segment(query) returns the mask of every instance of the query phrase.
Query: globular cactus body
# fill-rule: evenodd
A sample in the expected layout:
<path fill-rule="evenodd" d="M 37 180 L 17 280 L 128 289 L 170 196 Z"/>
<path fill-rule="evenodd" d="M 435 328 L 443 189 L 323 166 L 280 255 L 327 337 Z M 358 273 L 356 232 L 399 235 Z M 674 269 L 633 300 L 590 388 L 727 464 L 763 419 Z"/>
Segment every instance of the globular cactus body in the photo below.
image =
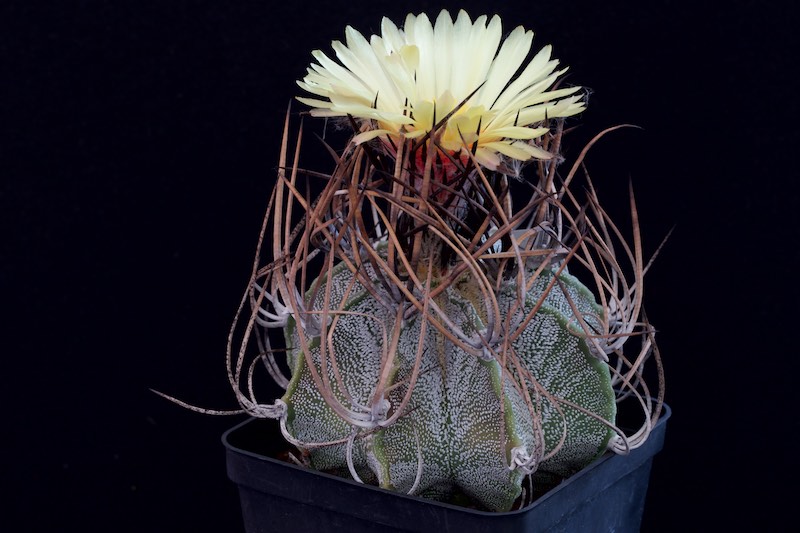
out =
<path fill-rule="evenodd" d="M 514 336 L 505 350 L 498 347 L 494 354 L 516 353 L 524 370 L 515 370 L 500 356 L 477 357 L 465 352 L 428 324 L 421 343 L 423 319 L 417 313 L 401 321 L 396 347 L 390 346 L 397 312 L 384 306 L 341 264 L 316 284 L 311 314 L 321 318 L 327 294 L 326 326 L 300 339 L 294 320 L 285 328 L 292 376 L 283 400 L 289 409 L 285 427 L 295 440 L 307 443 L 341 442 L 335 445 L 309 448 L 313 468 L 348 474 L 348 460 L 360 479 L 387 488 L 442 500 L 463 493 L 484 508 L 497 511 L 508 510 L 520 495 L 523 477 L 532 470 L 564 476 L 577 471 L 606 449 L 612 430 L 605 424 L 571 405 L 576 405 L 613 424 L 616 408 L 608 366 L 592 353 L 583 324 L 600 331 L 603 313 L 588 289 L 571 275 L 545 270 L 534 277 L 529 290 L 520 293 L 512 278 L 496 294 L 509 337 Z M 465 274 L 437 297 L 438 305 L 464 334 L 478 334 L 484 330 L 485 312 L 469 276 Z M 319 380 L 325 371 L 340 404 L 353 407 L 373 405 L 375 425 L 355 430 L 324 399 L 309 367 L 311 360 Z M 422 350 L 419 374 L 404 412 L 386 428 L 377 424 L 401 404 L 409 386 L 420 346 Z M 374 396 L 386 360 L 392 361 L 391 377 L 383 403 Z M 529 460 L 525 467 L 514 463 L 520 456 Z M 381 293 L 382 287 L 376 281 L 372 289 Z M 535 309 L 535 315 L 528 322 L 524 320 Z"/>

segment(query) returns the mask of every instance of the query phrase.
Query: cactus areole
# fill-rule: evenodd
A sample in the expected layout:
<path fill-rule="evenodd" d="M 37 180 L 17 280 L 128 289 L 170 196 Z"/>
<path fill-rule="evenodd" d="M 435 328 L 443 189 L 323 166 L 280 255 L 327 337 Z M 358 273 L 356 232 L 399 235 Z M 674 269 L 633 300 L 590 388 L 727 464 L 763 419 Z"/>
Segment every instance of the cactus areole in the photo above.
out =
<path fill-rule="evenodd" d="M 499 18 L 451 16 L 444 10 L 433 23 L 424 15 L 407 17 L 403 30 L 384 19 L 381 35 L 368 39 L 348 27 L 346 44 L 333 42 L 338 62 L 320 52 L 300 85 L 315 98 L 302 98 L 315 115 L 333 117 L 355 129 L 344 151 L 331 147 L 335 157 L 330 175 L 307 171 L 300 164 L 302 127 L 293 135 L 291 113 L 287 114 L 277 182 L 270 201 L 252 275 L 229 338 L 228 375 L 244 412 L 277 419 L 300 464 L 394 491 L 496 511 L 515 509 L 531 501 L 537 487 L 570 476 L 607 451 L 623 453 L 642 444 L 660 414 L 663 383 L 652 329 L 642 316 L 643 260 L 635 207 L 631 196 L 633 237 L 629 245 L 601 207 L 590 179 L 580 172 L 585 149 L 567 172 L 560 169 L 564 119 L 585 109 L 580 87 L 555 88 L 562 73 L 547 46 L 527 61 L 533 33 L 517 27 L 503 42 Z M 617 405 L 624 399 L 641 409 L 641 428 L 625 432 L 616 426 Z M 265 402 L 256 398 L 256 374 L 265 368 L 284 394 Z M 655 360 L 659 386 L 651 392 L 642 373 L 647 360 Z M 308 181 L 323 191 L 312 198 Z"/>

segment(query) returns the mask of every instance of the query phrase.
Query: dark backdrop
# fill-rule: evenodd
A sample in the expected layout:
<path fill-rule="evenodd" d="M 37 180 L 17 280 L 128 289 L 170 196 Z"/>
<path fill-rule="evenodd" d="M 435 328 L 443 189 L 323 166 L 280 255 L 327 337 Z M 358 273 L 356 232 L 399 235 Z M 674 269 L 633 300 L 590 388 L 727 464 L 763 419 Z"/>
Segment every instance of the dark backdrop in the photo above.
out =
<path fill-rule="evenodd" d="M 706 530 L 733 524 L 740 530 L 771 530 L 789 515 L 798 462 L 792 439 L 799 426 L 790 401 L 797 381 L 796 328 L 798 233 L 796 170 L 797 85 L 793 74 L 791 13 L 778 5 L 738 0 L 713 10 L 678 1 L 452 2 L 4 2 L 0 7 L 0 294 L 2 304 L 3 450 L 4 522 L 19 521 L 18 531 L 240 531 L 236 488 L 226 479 L 221 432 L 241 419 L 204 416 L 178 408 L 149 392 L 153 387 L 210 409 L 235 407 L 222 365 L 227 331 L 248 276 L 259 225 L 273 179 L 283 118 L 314 48 L 325 49 L 350 23 L 365 33 L 377 31 L 383 14 L 400 21 L 407 11 L 435 13 L 443 6 L 501 14 L 507 28 L 520 23 L 537 32 L 536 44 L 554 43 L 556 56 L 571 67 L 571 81 L 592 89 L 590 105 L 574 135 L 574 148 L 605 127 L 625 122 L 642 126 L 606 138 L 589 156 L 590 170 L 610 209 L 623 210 L 628 179 L 632 180 L 642 214 L 646 250 L 651 253 L 672 225 L 676 230 L 648 276 L 646 306 L 658 333 L 668 378 L 667 398 L 674 411 L 664 451 L 655 460 L 643 531 Z"/>

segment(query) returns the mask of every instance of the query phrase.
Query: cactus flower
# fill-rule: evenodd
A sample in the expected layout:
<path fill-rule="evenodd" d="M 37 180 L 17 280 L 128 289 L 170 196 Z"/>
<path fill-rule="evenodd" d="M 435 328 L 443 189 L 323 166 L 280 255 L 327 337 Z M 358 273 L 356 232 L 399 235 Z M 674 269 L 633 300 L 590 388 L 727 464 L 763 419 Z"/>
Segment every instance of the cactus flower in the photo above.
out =
<path fill-rule="evenodd" d="M 545 46 L 529 59 L 534 33 L 518 26 L 503 41 L 500 17 L 480 16 L 474 22 L 461 10 L 454 23 L 448 11 L 442 11 L 433 25 L 426 15 L 408 15 L 402 30 L 386 17 L 382 20 L 380 36 L 374 35 L 368 40 L 352 27 L 347 26 L 345 43 L 336 40 L 332 44 L 338 63 L 319 50 L 312 53 L 316 59 L 299 85 L 315 97 L 298 99 L 312 107 L 312 115 L 332 117 L 352 116 L 362 128 L 356 142 L 382 137 L 388 149 L 404 139 L 416 139 L 430 133 L 440 121 L 447 119 L 437 142 L 443 150 L 464 159 L 467 151 L 473 151 L 476 159 L 487 168 L 495 170 L 503 156 L 517 160 L 548 159 L 552 155 L 534 142 L 548 131 L 547 119 L 572 116 L 585 109 L 580 87 L 552 88 L 566 69 L 557 69 L 558 61 L 551 58 L 552 46 Z"/>

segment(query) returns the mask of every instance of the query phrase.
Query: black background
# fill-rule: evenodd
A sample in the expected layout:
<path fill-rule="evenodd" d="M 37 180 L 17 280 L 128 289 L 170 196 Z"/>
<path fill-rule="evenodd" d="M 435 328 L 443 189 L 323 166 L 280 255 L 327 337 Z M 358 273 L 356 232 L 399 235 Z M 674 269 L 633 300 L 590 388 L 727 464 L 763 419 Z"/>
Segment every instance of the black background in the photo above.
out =
<path fill-rule="evenodd" d="M 792 12 L 779 4 L 737 0 L 713 9 L 676 1 L 625 2 L 597 2 L 219 2 L 4 2 L 0 7 L 0 273 L 3 419 L 3 521 L 21 531 L 241 531 L 236 488 L 226 479 L 221 432 L 242 418 L 216 418 L 186 411 L 152 394 L 153 387 L 210 409 L 236 407 L 225 376 L 224 351 L 228 328 L 248 277 L 257 234 L 274 175 L 284 114 L 315 48 L 327 49 L 349 23 L 365 33 L 377 32 L 383 14 L 399 22 L 408 11 L 437 14 L 441 7 L 501 14 L 507 30 L 519 23 L 536 31 L 536 47 L 553 42 L 556 56 L 571 67 L 571 82 L 589 87 L 593 94 L 566 156 L 603 128 L 621 123 L 637 124 L 602 141 L 586 160 L 608 208 L 624 215 L 628 179 L 633 182 L 641 212 L 646 250 L 651 253 L 673 224 L 676 229 L 648 276 L 646 306 L 656 327 L 667 370 L 667 399 L 673 409 L 665 448 L 655 462 L 642 531 L 718 529 L 775 531 L 790 514 L 799 463 L 794 444 L 799 422 L 792 401 L 798 378 L 796 308 L 798 293 L 797 85 L 794 75 Z"/>

